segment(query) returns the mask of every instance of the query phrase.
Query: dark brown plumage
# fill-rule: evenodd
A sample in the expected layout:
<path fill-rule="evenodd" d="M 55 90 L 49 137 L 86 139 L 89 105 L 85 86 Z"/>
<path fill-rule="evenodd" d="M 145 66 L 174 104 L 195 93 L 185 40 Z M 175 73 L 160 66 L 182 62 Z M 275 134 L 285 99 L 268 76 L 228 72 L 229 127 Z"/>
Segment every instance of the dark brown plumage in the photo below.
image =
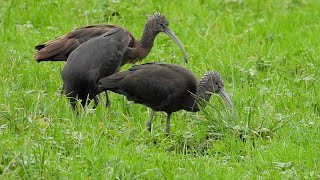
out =
<path fill-rule="evenodd" d="M 123 57 L 129 43 L 129 39 L 127 33 L 125 29 L 119 27 L 113 29 L 102 35 L 91 39 L 87 41 L 82 44 L 70 54 L 61 74 L 63 81 L 63 90 L 66 95 L 70 100 L 71 104 L 75 110 L 76 106 L 76 101 L 81 100 L 82 106 L 86 106 L 87 100 L 91 101 L 94 98 L 97 104 L 96 96 L 98 93 L 98 80 L 103 77 L 108 76 L 115 73 L 119 68 L 121 64 Z M 107 97 L 107 104 L 108 102 L 108 95 Z"/>
<path fill-rule="evenodd" d="M 35 47 L 36 51 L 35 59 L 39 62 L 44 61 L 66 61 L 71 52 L 77 48 L 81 44 L 94 37 L 99 36 L 117 27 L 113 25 L 93 25 L 79 28 L 74 30 L 67 34 L 56 39 L 37 46 Z M 149 19 L 146 23 L 144 29 L 142 37 L 138 42 L 131 33 L 127 32 L 127 34 L 129 41 L 129 45 L 130 49 L 125 53 L 123 60 L 122 65 L 126 63 L 134 63 L 145 58 L 150 52 L 153 46 L 154 40 L 159 32 L 164 32 L 174 40 L 179 46 L 183 52 L 185 60 L 187 61 L 187 57 L 186 53 L 182 44 L 173 32 L 170 30 L 168 21 L 164 16 L 158 13 L 154 13 Z"/>
<path fill-rule="evenodd" d="M 109 90 L 126 96 L 128 100 L 133 101 L 136 103 L 142 104 L 152 109 L 147 125 L 148 130 L 151 130 L 151 124 L 154 112 L 157 111 L 163 111 L 167 113 L 166 133 L 170 134 L 170 116 L 172 113 L 183 109 L 191 112 L 199 111 L 199 98 L 208 101 L 213 93 L 218 93 L 226 102 L 232 108 L 232 103 L 228 94 L 224 89 L 224 85 L 222 77 L 215 71 L 208 71 L 198 82 L 192 72 L 180 66 L 162 63 L 148 63 L 146 64 L 134 66 L 127 71 L 119 72 L 110 76 L 103 78 L 99 80 L 99 91 Z"/>
<path fill-rule="evenodd" d="M 90 39 L 101 35 L 111 30 L 112 29 L 116 28 L 116 26 L 110 25 L 94 25 L 90 26 L 87 26 L 78 28 L 72 31 L 67 34 L 60 37 L 54 40 L 35 46 L 36 52 L 37 50 L 35 57 L 36 61 L 40 62 L 43 61 L 66 61 L 68 57 L 71 53 L 74 50 L 80 45 Z"/>

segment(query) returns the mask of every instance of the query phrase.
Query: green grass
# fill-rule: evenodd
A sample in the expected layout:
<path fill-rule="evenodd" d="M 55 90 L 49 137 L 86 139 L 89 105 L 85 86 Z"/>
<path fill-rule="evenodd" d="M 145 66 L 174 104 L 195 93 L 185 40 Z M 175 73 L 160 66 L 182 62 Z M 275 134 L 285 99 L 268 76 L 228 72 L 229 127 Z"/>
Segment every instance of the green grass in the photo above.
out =
<path fill-rule="evenodd" d="M 320 106 L 319 86 L 320 82 L 320 23 L 320 2 L 316 0 L 289 0 L 279 1 L 239 0 L 196 1 L 192 0 L 180 1 L 112 1 L 100 0 L 88 1 L 0 0 L 0 73 L 0 172 L 0 179 L 181 179 L 320 179 L 320 130 L 319 126 Z M 146 107 L 136 104 L 128 103 L 124 97 L 111 93 L 111 107 L 106 109 L 103 102 L 94 110 L 88 110 L 76 115 L 70 107 L 66 98 L 59 93 L 62 83 L 60 75 L 64 62 L 44 62 L 39 64 L 34 61 L 34 46 L 63 34 L 77 27 L 92 24 L 116 24 L 125 27 L 139 39 L 146 19 L 154 12 L 161 12 L 169 19 L 171 28 L 184 44 L 191 63 L 185 64 L 179 48 L 164 34 L 159 35 L 149 56 L 140 63 L 158 61 L 177 64 L 188 68 L 199 77 L 207 70 L 218 70 L 224 78 L 227 91 L 231 94 L 235 105 L 239 124 L 234 127 L 231 122 L 231 116 L 218 96 L 212 96 L 209 106 L 199 113 L 192 113 L 181 111 L 172 115 L 171 136 L 165 137 L 165 114 L 156 112 L 152 134 L 146 131 L 145 124 L 149 111 Z M 112 16 L 113 12 L 118 12 L 121 16 Z M 131 64 L 121 68 L 126 70 Z M 245 138 L 245 143 L 239 137 Z"/>

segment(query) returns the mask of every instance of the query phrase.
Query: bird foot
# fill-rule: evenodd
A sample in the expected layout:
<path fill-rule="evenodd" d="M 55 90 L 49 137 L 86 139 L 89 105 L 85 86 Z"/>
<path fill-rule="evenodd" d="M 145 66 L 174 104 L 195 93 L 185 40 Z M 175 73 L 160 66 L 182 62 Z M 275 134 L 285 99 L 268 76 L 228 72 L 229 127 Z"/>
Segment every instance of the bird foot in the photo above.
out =
<path fill-rule="evenodd" d="M 170 131 L 166 129 L 166 136 L 169 136 L 170 135 Z"/>

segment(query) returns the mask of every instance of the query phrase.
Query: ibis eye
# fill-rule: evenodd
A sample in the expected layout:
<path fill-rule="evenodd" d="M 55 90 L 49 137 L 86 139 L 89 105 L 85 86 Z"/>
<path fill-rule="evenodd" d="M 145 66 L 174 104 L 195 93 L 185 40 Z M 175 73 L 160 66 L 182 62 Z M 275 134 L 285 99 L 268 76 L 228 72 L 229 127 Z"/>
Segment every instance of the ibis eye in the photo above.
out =
<path fill-rule="evenodd" d="M 219 88 L 222 88 L 223 86 L 219 83 L 218 82 L 214 84 Z"/>

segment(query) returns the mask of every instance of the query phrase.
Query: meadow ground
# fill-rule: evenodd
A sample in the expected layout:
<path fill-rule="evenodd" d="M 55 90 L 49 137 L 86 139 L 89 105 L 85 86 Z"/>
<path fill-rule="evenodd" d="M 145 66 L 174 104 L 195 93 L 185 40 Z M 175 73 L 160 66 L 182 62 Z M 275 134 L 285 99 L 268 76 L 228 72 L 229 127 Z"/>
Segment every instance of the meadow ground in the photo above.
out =
<path fill-rule="evenodd" d="M 134 1 L 80 0 L 76 1 L 56 0 L 52 1 L 40 0 L 0 0 L 0 73 L 0 179 L 191 179 L 320 179 L 320 137 L 319 133 L 320 99 L 319 93 L 320 73 L 320 37 L 320 0 L 285 0 L 281 1 L 235 0 L 225 0 L 209 1 L 202 0 L 166 1 Z M 111 108 L 105 109 L 103 101 L 95 110 L 89 109 L 77 115 L 72 110 L 66 98 L 59 93 L 62 83 L 60 75 L 64 62 L 48 62 L 36 63 L 34 59 L 34 46 L 63 34 L 77 27 L 94 24 L 116 24 L 125 27 L 139 39 L 146 20 L 153 12 L 161 12 L 169 19 L 171 28 L 184 44 L 190 59 L 189 63 L 185 64 L 179 48 L 165 35 L 158 36 L 150 55 L 140 63 L 151 62 L 164 62 L 178 64 L 192 70 L 198 78 L 207 70 L 213 69 L 219 71 L 225 79 L 225 87 L 231 95 L 235 105 L 238 124 L 234 125 L 231 120 L 232 116 L 218 96 L 213 96 L 208 106 L 198 113 L 178 112 L 172 115 L 171 129 L 172 135 L 167 138 L 164 132 L 165 118 L 164 113 L 155 113 L 153 132 L 149 133 L 144 126 L 150 110 L 140 105 L 129 103 L 123 96 L 111 94 Z M 124 65 L 121 70 L 128 69 L 131 65 Z"/>

